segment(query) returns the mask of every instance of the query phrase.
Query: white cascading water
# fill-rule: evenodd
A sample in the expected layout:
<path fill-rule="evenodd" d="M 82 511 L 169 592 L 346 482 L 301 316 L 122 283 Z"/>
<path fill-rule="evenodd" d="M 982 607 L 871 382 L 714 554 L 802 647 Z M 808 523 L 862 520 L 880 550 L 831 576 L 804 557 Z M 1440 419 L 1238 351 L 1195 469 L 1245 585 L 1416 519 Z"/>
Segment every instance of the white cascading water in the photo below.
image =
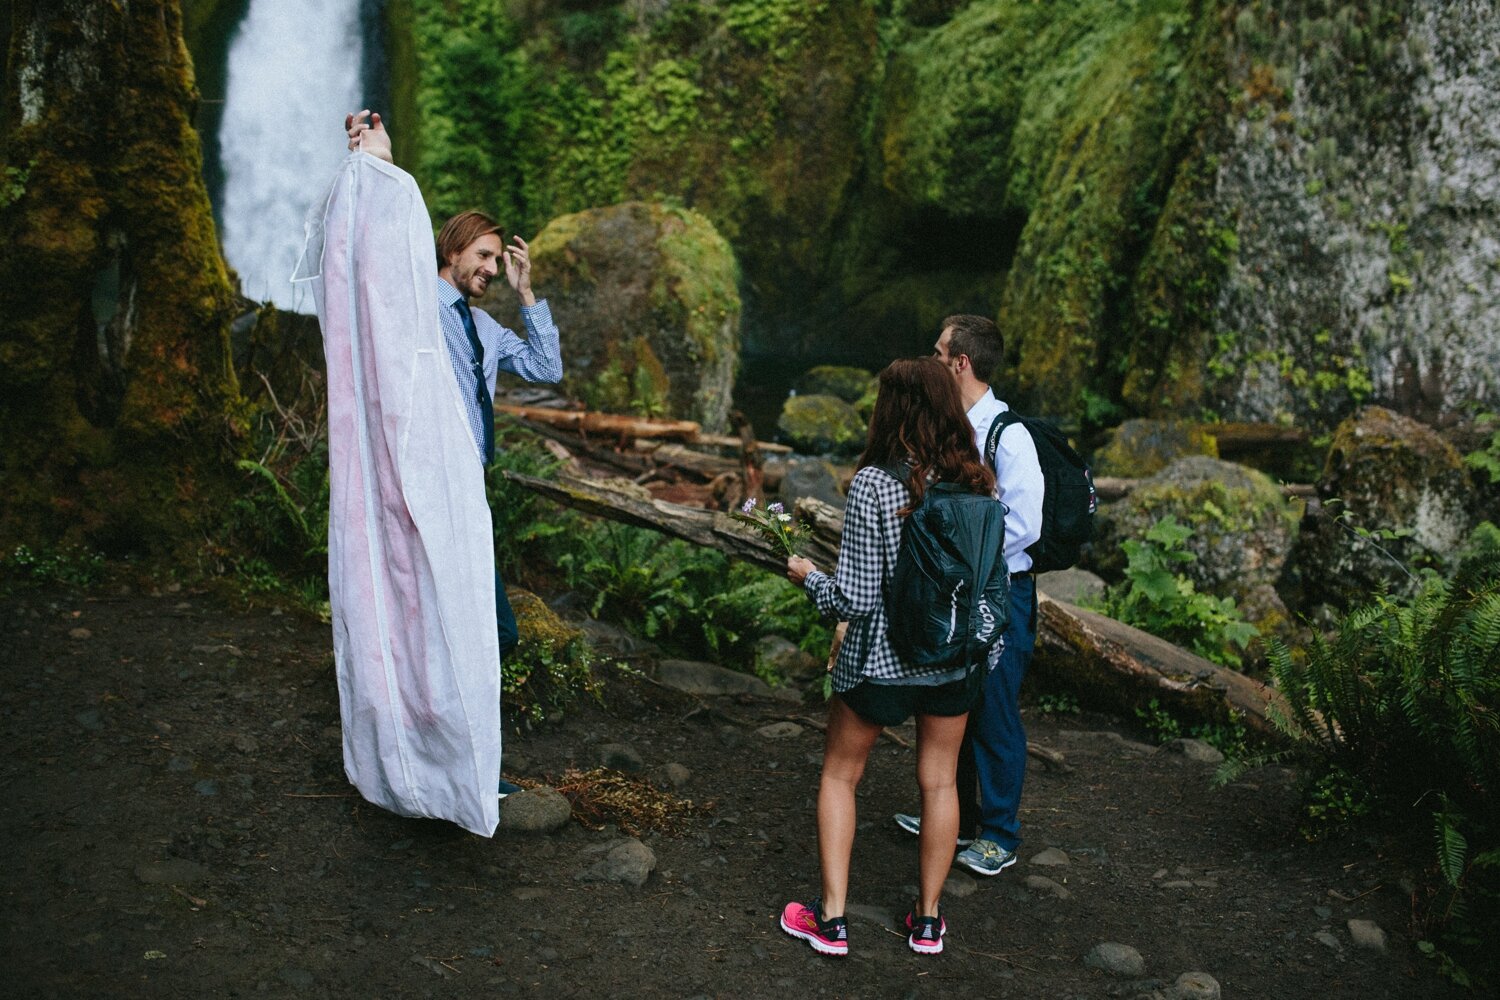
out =
<path fill-rule="evenodd" d="M 254 300 L 274 302 L 280 308 L 311 312 L 313 305 L 304 289 L 289 282 L 303 243 L 303 217 L 321 194 L 347 151 L 341 128 L 345 113 L 360 110 L 363 34 L 360 23 L 361 0 L 252 0 L 228 51 L 226 99 L 218 135 L 224 180 L 221 233 L 226 260 L 239 274 L 243 293 Z"/>

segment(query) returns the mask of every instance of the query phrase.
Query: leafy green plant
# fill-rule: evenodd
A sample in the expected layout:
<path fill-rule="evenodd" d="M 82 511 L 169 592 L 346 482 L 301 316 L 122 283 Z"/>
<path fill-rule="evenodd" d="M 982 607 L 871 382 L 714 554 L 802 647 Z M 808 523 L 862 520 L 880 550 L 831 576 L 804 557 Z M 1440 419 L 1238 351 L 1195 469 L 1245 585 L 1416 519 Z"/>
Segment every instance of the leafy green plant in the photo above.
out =
<path fill-rule="evenodd" d="M 495 429 L 496 459 L 486 475 L 487 498 L 491 512 L 497 568 L 507 580 L 517 578 L 529 557 L 536 554 L 544 540 L 564 534 L 575 527 L 577 519 L 565 514 L 530 490 L 505 478 L 506 471 L 546 479 L 554 478 L 561 463 L 545 446 L 541 438 L 508 419 L 501 419 Z"/>
<path fill-rule="evenodd" d="M 1039 694 L 1036 704 L 1038 709 L 1044 714 L 1052 716 L 1068 714 L 1078 714 L 1081 710 L 1075 695 L 1065 692 Z"/>
<path fill-rule="evenodd" d="M 1177 644 L 1222 665 L 1237 666 L 1239 654 L 1258 633 L 1254 625 L 1246 622 L 1232 599 L 1199 592 L 1192 581 L 1174 570 L 1196 560 L 1196 556 L 1183 545 L 1193 532 L 1170 515 L 1155 523 L 1142 539 L 1126 540 L 1122 545 L 1128 560 L 1124 583 L 1107 589 L 1102 607 L 1105 614 Z"/>
<path fill-rule="evenodd" d="M 506 716 L 512 720 L 519 719 L 531 724 L 557 719 L 568 705 L 582 695 L 600 700 L 603 688 L 596 676 L 596 669 L 602 665 L 599 656 L 581 636 L 561 642 L 554 639 L 536 637 L 523 632 L 518 647 L 502 659 L 502 703 Z"/>
<path fill-rule="evenodd" d="M 0 579 L 8 579 L 36 585 L 59 584 L 74 587 L 88 587 L 98 582 L 103 574 L 105 562 L 102 553 L 80 546 L 74 546 L 36 551 L 21 543 L 7 555 L 0 555 Z"/>
<path fill-rule="evenodd" d="M 1494 427 L 1487 442 L 1481 447 L 1465 455 L 1465 462 L 1469 467 L 1485 474 L 1490 485 L 1500 483 L 1500 415 L 1492 413 L 1483 413 L 1476 419 L 1476 426 L 1483 428 Z"/>
<path fill-rule="evenodd" d="M 1274 640 L 1268 650 L 1272 676 L 1284 699 L 1270 715 L 1314 767 L 1308 817 L 1324 826 L 1377 815 L 1399 824 L 1414 813 L 1432 816 L 1437 832 L 1436 871 L 1443 885 L 1426 910 L 1425 918 L 1450 951 L 1429 943 L 1451 976 L 1468 978 L 1461 961 L 1474 954 L 1469 943 L 1500 931 L 1500 711 L 1500 551 L 1483 548 L 1463 564 L 1451 582 L 1429 575 L 1414 598 L 1404 602 L 1384 596 L 1344 617 L 1331 637 L 1316 636 L 1300 656 Z"/>

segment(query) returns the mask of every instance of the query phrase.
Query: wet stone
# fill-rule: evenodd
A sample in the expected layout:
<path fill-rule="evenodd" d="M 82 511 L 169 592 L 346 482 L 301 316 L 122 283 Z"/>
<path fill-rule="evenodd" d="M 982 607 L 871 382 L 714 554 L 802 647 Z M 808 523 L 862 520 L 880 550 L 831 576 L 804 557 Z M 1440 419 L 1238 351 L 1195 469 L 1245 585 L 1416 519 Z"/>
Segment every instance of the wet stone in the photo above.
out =
<path fill-rule="evenodd" d="M 765 739 L 777 740 L 791 738 L 801 735 L 804 730 L 802 726 L 789 721 L 781 721 L 763 726 L 756 730 L 756 735 Z"/>
<path fill-rule="evenodd" d="M 599 760 L 603 766 L 624 772 L 637 773 L 645 770 L 645 763 L 639 752 L 629 744 L 619 743 L 609 743 L 598 746 Z"/>
<path fill-rule="evenodd" d="M 1090 967 L 1099 969 L 1111 975 L 1123 978 L 1138 978 L 1144 973 L 1144 961 L 1139 952 L 1131 946 L 1114 942 L 1106 942 L 1097 945 L 1085 956 L 1084 963 Z"/>
<path fill-rule="evenodd" d="M 1048 847 L 1031 858 L 1030 863 L 1034 865 L 1049 867 L 1060 867 L 1069 865 L 1069 857 L 1065 852 L 1057 848 Z"/>
<path fill-rule="evenodd" d="M 1384 952 L 1387 946 L 1386 934 L 1382 928 L 1373 921 L 1365 919 L 1350 919 L 1347 924 L 1354 946 L 1363 949 Z"/>

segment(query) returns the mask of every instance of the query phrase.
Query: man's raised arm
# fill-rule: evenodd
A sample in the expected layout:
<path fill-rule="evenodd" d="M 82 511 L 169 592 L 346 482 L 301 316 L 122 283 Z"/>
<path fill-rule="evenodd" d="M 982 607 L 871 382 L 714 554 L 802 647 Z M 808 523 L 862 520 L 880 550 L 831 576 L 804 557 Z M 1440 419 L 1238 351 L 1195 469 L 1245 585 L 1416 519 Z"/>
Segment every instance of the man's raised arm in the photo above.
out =
<path fill-rule="evenodd" d="M 373 113 L 367 109 L 346 116 L 345 127 L 349 140 L 348 147 L 351 151 L 360 150 L 394 165 L 389 135 L 378 112 Z"/>

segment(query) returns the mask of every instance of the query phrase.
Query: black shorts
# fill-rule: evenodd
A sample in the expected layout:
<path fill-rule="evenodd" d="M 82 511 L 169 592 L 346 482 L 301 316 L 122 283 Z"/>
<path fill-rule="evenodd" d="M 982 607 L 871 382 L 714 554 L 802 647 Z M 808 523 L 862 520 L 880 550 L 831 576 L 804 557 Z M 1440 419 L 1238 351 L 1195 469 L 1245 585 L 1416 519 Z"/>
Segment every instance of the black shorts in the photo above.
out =
<path fill-rule="evenodd" d="M 864 679 L 854 687 L 837 695 L 850 708 L 865 721 L 875 725 L 888 726 L 900 725 L 915 715 L 958 716 L 968 712 L 978 698 L 985 668 L 983 664 L 970 672 L 967 678 L 938 685 L 913 685 L 878 683 Z"/>

